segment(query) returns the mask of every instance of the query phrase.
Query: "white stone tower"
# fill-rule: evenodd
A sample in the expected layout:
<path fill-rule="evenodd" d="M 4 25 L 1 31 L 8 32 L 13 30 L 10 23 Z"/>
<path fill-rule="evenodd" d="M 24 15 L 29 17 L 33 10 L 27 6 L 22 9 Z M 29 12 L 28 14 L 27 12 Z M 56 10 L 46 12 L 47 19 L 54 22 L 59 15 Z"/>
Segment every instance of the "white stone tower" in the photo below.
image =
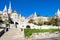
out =
<path fill-rule="evenodd" d="M 37 17 L 36 11 L 34 14 L 34 17 Z"/>
<path fill-rule="evenodd" d="M 9 3 L 8 14 L 10 15 L 12 13 L 11 2 Z"/>
<path fill-rule="evenodd" d="M 60 18 L 60 10 L 58 8 L 56 15 L 56 16 Z"/>
<path fill-rule="evenodd" d="M 60 26 L 60 10 L 58 9 L 56 14 L 57 22 L 57 26 Z"/>
<path fill-rule="evenodd" d="M 3 12 L 8 10 L 7 9 L 6 4 L 5 6 Z"/>
<path fill-rule="evenodd" d="M 3 10 L 3 20 L 8 20 L 8 16 L 6 4 Z"/>

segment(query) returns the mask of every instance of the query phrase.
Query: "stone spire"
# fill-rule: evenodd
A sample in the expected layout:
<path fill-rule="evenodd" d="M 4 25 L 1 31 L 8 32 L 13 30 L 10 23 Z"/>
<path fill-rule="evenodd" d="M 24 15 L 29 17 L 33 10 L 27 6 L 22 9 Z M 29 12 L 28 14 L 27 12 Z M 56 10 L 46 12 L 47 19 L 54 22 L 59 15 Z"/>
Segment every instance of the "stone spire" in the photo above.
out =
<path fill-rule="evenodd" d="M 11 9 L 11 1 L 9 4 L 9 9 Z"/>
<path fill-rule="evenodd" d="M 36 16 L 36 11 L 35 14 Z"/>
<path fill-rule="evenodd" d="M 8 13 L 11 14 L 12 12 L 11 5 L 11 1 L 9 4 Z"/>
<path fill-rule="evenodd" d="M 6 4 L 5 7 L 3 11 L 3 20 L 8 20 L 8 16 Z"/>
<path fill-rule="evenodd" d="M 59 13 L 59 8 L 57 12 Z"/>
<path fill-rule="evenodd" d="M 21 13 L 20 16 L 21 18 Z"/>
<path fill-rule="evenodd" d="M 60 17 L 60 10 L 58 8 L 56 15 L 58 17 Z"/>
<path fill-rule="evenodd" d="M 7 11 L 7 9 L 6 4 L 3 11 Z"/>
<path fill-rule="evenodd" d="M 34 15 L 36 18 L 37 15 L 35 11 Z"/>

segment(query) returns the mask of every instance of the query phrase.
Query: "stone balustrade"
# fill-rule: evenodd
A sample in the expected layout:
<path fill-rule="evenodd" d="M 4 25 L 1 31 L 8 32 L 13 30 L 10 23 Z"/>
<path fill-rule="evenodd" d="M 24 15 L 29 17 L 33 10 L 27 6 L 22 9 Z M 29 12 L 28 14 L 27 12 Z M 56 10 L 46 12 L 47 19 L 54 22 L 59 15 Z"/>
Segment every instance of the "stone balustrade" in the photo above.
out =
<path fill-rule="evenodd" d="M 4 33 L 5 32 L 4 29 L 0 29 L 0 38 Z"/>

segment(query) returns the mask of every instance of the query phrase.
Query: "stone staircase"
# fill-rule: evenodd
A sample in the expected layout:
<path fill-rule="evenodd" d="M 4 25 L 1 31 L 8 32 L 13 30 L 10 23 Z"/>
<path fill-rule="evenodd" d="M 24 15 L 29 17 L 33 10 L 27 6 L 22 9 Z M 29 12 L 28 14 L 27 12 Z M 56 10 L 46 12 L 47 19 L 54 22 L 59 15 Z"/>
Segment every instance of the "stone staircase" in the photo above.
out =
<path fill-rule="evenodd" d="M 1 40 L 24 40 L 25 39 L 24 36 L 24 31 L 21 31 L 21 29 L 15 28 L 10 28 L 12 29 L 8 29 L 10 30 L 4 34 L 0 39 Z"/>

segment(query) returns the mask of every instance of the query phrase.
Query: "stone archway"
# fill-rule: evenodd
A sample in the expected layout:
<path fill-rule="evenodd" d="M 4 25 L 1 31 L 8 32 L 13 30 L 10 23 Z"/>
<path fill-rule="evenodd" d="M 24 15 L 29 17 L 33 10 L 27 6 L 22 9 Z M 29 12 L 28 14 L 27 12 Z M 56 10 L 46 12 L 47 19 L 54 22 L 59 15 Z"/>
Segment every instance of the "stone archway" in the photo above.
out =
<path fill-rule="evenodd" d="M 17 29 L 18 22 L 15 22 L 15 26 Z"/>
<path fill-rule="evenodd" d="M 30 25 L 27 25 L 26 28 L 30 28 Z"/>

